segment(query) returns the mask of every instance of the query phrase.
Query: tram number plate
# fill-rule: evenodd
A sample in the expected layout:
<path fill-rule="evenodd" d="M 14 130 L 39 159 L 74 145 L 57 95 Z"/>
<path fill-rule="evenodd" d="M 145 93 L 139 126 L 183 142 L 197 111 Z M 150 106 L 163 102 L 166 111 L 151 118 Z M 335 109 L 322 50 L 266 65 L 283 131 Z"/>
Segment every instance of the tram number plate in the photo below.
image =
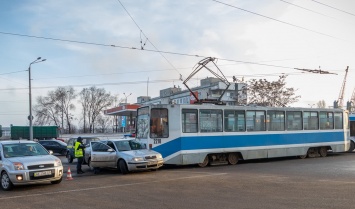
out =
<path fill-rule="evenodd" d="M 161 139 L 154 139 L 154 144 L 161 144 Z"/>
<path fill-rule="evenodd" d="M 34 173 L 34 177 L 37 177 L 41 176 L 50 175 L 52 174 L 51 171 L 43 171 L 41 172 L 36 172 Z"/>

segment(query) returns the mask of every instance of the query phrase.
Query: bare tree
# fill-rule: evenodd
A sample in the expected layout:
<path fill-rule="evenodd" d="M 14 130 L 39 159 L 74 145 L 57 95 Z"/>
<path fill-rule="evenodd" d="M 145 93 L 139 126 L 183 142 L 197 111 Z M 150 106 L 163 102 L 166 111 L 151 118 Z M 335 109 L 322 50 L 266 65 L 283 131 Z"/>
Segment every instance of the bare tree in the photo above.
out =
<path fill-rule="evenodd" d="M 287 77 L 286 75 L 281 75 L 277 81 L 270 82 L 265 79 L 258 79 L 260 80 L 253 79 L 247 82 L 248 85 L 245 87 L 247 88 L 249 104 L 255 104 L 263 106 L 280 107 L 284 107 L 292 103 L 297 102 L 300 97 L 295 95 L 295 88 L 287 88 L 285 80 Z"/>
<path fill-rule="evenodd" d="M 84 133 L 86 132 L 86 128 L 88 127 L 90 133 L 93 133 L 95 129 L 95 123 L 98 116 L 102 111 L 110 106 L 114 101 L 114 97 L 109 94 L 111 93 L 106 93 L 105 89 L 101 88 L 97 88 L 94 86 L 89 88 L 85 88 L 80 92 L 80 96 L 81 98 L 79 102 L 82 104 L 83 110 Z"/>
<path fill-rule="evenodd" d="M 321 100 L 317 102 L 317 107 L 320 108 L 325 108 L 326 106 L 326 104 L 324 100 Z"/>
<path fill-rule="evenodd" d="M 98 114 L 96 125 L 98 131 L 102 133 L 105 133 L 107 129 L 108 129 L 112 122 L 111 119 L 111 117 L 106 116 L 102 114 L 100 114 L 99 116 Z"/>
<path fill-rule="evenodd" d="M 73 87 L 58 87 L 55 91 L 54 93 L 56 97 L 57 101 L 56 102 L 56 106 L 57 110 L 61 113 L 61 126 L 64 131 L 64 125 L 66 122 L 67 130 L 68 128 L 68 133 L 71 133 L 71 126 L 73 118 L 71 112 L 75 110 L 75 106 L 72 102 L 76 97 L 75 91 Z"/>
<path fill-rule="evenodd" d="M 55 96 L 53 92 L 48 92 L 48 96 L 42 97 L 44 96 L 40 96 L 36 98 L 36 104 L 34 107 L 34 113 L 36 117 L 35 120 L 35 125 L 44 125 L 49 124 L 49 125 L 53 124 L 57 126 L 59 126 L 60 119 L 58 117 L 58 111 L 56 107 L 56 105 Z"/>
<path fill-rule="evenodd" d="M 64 123 L 71 134 L 71 126 L 73 118 L 72 117 L 71 110 L 75 110 L 75 105 L 72 103 L 74 98 L 76 97 L 75 90 L 71 87 L 59 87 L 54 91 L 49 91 L 47 96 L 40 96 L 36 98 L 36 103 L 38 103 L 34 106 L 34 110 L 36 117 L 36 121 L 35 123 L 39 125 L 54 124 L 64 129 Z"/>

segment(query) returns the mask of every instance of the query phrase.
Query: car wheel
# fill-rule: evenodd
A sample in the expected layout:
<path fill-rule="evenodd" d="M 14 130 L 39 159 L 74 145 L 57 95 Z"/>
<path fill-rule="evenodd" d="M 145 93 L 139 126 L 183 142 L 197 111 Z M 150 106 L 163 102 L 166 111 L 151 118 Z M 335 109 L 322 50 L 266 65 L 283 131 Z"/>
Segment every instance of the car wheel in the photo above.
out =
<path fill-rule="evenodd" d="M 117 167 L 119 167 L 122 174 L 124 175 L 128 173 L 128 170 L 126 164 L 124 160 L 120 160 L 119 162 L 119 166 Z"/>
<path fill-rule="evenodd" d="M 66 158 L 67 156 L 67 159 L 68 163 L 72 163 L 73 162 L 73 158 L 71 154 L 68 152 Z"/>
<path fill-rule="evenodd" d="M 52 184 L 57 184 L 61 183 L 61 182 L 63 178 L 61 177 L 60 179 L 55 181 L 51 181 Z"/>
<path fill-rule="evenodd" d="M 13 187 L 13 185 L 7 173 L 5 172 L 3 172 L 1 176 L 1 186 L 3 190 L 8 191 L 12 189 Z"/>

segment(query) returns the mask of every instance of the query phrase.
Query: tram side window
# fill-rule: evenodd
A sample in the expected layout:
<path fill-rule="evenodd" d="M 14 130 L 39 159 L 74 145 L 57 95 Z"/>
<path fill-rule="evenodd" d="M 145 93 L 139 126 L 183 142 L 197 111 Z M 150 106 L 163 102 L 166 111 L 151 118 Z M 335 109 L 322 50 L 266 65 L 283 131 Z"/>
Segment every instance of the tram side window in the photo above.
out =
<path fill-rule="evenodd" d="M 229 132 L 244 132 L 245 130 L 245 111 L 241 110 L 225 110 L 224 113 L 224 131 Z"/>
<path fill-rule="evenodd" d="M 150 137 L 153 138 L 165 138 L 169 137 L 168 117 L 168 110 L 165 108 L 155 108 L 151 109 L 150 129 Z"/>
<path fill-rule="evenodd" d="M 287 117 L 287 121 L 286 126 L 287 126 L 287 130 L 302 130 L 302 112 L 300 111 L 287 111 L 286 113 Z"/>
<path fill-rule="evenodd" d="M 139 109 L 138 108 L 137 117 L 137 130 L 136 137 L 140 139 L 145 139 L 148 137 L 149 127 L 149 109 L 148 107 L 144 107 Z"/>
<path fill-rule="evenodd" d="M 343 114 L 339 112 L 338 113 L 334 113 L 334 121 L 335 129 L 343 129 Z"/>
<path fill-rule="evenodd" d="M 196 133 L 197 131 L 197 125 L 198 127 L 197 118 L 197 110 L 195 109 L 182 109 L 182 132 L 185 133 Z"/>
<path fill-rule="evenodd" d="M 318 112 L 312 111 L 305 111 L 303 114 L 304 131 L 305 130 L 318 130 L 319 128 Z"/>
<path fill-rule="evenodd" d="M 246 123 L 247 131 L 265 131 L 265 111 L 247 111 L 246 116 Z"/>
<path fill-rule="evenodd" d="M 319 113 L 320 123 L 320 129 L 323 130 L 330 129 L 334 129 L 334 127 L 333 120 L 334 120 L 333 116 L 333 112 L 321 112 Z"/>
<path fill-rule="evenodd" d="M 269 131 L 284 131 L 285 129 L 285 112 L 281 111 L 267 111 L 267 118 L 266 123 L 267 121 L 267 127 Z"/>
<path fill-rule="evenodd" d="M 222 115 L 222 110 L 211 110 L 201 109 L 200 112 L 199 123 L 200 121 L 200 132 L 221 132 L 223 131 L 222 126 L 222 120 L 223 122 Z"/>

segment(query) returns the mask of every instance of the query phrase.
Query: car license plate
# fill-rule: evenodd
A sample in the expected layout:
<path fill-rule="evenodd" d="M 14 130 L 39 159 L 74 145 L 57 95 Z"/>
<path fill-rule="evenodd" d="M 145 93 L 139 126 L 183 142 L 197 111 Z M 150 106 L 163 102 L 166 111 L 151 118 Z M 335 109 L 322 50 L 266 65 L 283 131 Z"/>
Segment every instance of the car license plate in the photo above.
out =
<path fill-rule="evenodd" d="M 42 171 L 40 172 L 36 172 L 34 173 L 34 177 L 44 176 L 47 175 L 51 175 L 52 174 L 51 171 Z"/>
<path fill-rule="evenodd" d="M 157 163 L 154 161 L 150 161 L 149 160 L 148 165 L 152 165 Z"/>

